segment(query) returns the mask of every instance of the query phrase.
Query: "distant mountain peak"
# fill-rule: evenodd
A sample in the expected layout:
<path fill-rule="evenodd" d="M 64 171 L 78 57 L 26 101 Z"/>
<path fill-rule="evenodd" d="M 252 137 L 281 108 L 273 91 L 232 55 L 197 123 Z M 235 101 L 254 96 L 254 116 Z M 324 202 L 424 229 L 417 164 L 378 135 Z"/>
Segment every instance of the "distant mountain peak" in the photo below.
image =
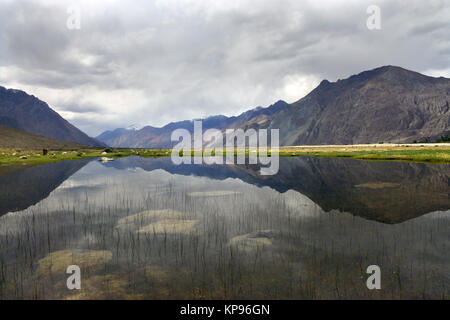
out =
<path fill-rule="evenodd" d="M 331 82 L 326 79 L 325 79 L 321 81 L 318 87 L 325 87 L 331 84 Z M 339 79 L 338 81 L 340 81 Z"/>
<path fill-rule="evenodd" d="M 229 118 L 227 116 L 223 115 L 212 115 L 214 116 L 210 116 L 204 119 L 200 119 L 203 120 L 216 120 Z"/>
<path fill-rule="evenodd" d="M 400 81 L 405 79 L 429 79 L 434 77 L 429 77 L 420 73 L 413 71 L 397 66 L 389 65 L 385 65 L 387 66 L 382 66 L 371 70 L 365 71 L 353 76 L 352 76 L 347 79 L 369 80 L 380 77 L 383 77 L 384 80 L 391 80 Z"/>
<path fill-rule="evenodd" d="M 335 82 L 324 80 L 306 96 L 295 103 L 289 104 L 281 100 L 265 108 L 259 106 L 232 117 L 214 116 L 203 119 L 203 129 L 214 128 L 221 130 L 228 128 L 268 128 L 279 129 L 280 145 L 297 145 L 340 144 L 391 142 L 411 142 L 428 138 L 434 139 L 442 135 L 447 135 L 450 130 L 450 79 L 431 77 L 393 65 L 387 65 L 359 73 Z M 192 131 L 193 122 L 188 120 L 171 123 L 161 128 L 145 128 L 112 141 L 106 141 L 114 146 L 131 147 L 171 147 L 170 132 L 180 127 Z"/>
<path fill-rule="evenodd" d="M 435 140 L 441 135 L 446 135 L 450 128 L 450 79 L 430 77 L 398 66 L 387 65 L 353 75 L 345 79 L 331 83 L 325 80 L 308 95 L 293 104 L 295 112 L 287 118 L 285 114 L 281 114 L 272 121 L 272 126 L 287 127 L 291 128 L 292 133 L 284 132 L 285 143 L 289 145 L 304 144 L 343 144 L 389 142 L 412 142 L 426 139 Z"/>

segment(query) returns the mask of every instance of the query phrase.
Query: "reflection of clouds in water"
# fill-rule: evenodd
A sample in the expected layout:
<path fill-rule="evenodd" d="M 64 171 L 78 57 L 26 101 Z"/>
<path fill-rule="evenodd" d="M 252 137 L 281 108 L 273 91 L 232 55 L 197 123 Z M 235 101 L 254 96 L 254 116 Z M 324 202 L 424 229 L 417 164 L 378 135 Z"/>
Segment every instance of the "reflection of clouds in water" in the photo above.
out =
<path fill-rule="evenodd" d="M 290 190 L 282 194 L 285 206 L 291 210 L 294 214 L 298 214 L 302 216 L 314 217 L 317 213 L 322 211 L 319 206 L 307 197 L 298 192 L 293 190 Z"/>
<path fill-rule="evenodd" d="M 187 195 L 191 197 L 219 197 L 228 196 L 239 195 L 242 193 L 234 191 L 230 191 L 222 190 L 224 191 L 217 190 L 216 191 L 212 191 L 192 192 L 188 192 Z"/>
<path fill-rule="evenodd" d="M 316 214 L 317 210 L 316 205 L 306 197 L 295 191 L 289 191 L 282 194 L 268 187 L 259 187 L 248 184 L 236 178 L 229 178 L 222 180 L 216 180 L 204 177 L 187 176 L 169 173 L 161 169 L 154 170 L 150 172 L 137 168 L 133 172 L 106 167 L 96 162 L 91 162 L 72 176 L 51 193 L 49 197 L 23 211 L 10 213 L 1 217 L 0 234 L 13 233 L 20 233 L 24 231 L 23 225 L 28 223 L 33 216 L 58 216 L 52 223 L 70 221 L 73 212 L 80 217 L 89 213 L 93 216 L 91 223 L 96 221 L 95 216 L 101 220 L 100 215 L 105 206 L 115 206 L 119 202 L 124 200 L 131 205 L 130 209 L 136 212 L 141 211 L 144 199 L 150 197 L 152 204 L 159 201 L 161 205 L 167 206 L 167 201 L 175 206 L 180 205 L 185 201 L 184 195 L 189 195 L 191 200 L 197 204 L 202 204 L 204 214 L 214 213 L 225 216 L 240 215 L 246 212 L 242 209 L 248 206 L 254 205 L 263 210 L 270 199 L 277 199 L 284 203 L 293 215 L 312 216 Z M 243 195 L 239 204 L 235 204 L 234 209 L 240 204 L 246 204 L 239 210 L 230 211 L 230 207 L 236 199 L 235 195 Z M 163 207 L 154 209 L 167 209 Z"/>
<path fill-rule="evenodd" d="M 187 176 L 169 173 L 161 169 L 149 171 L 134 167 L 133 171 L 121 170 L 104 166 L 93 161 L 67 180 L 46 199 L 24 211 L 11 213 L 0 218 L 4 225 L 8 224 L 7 220 L 20 216 L 55 212 L 69 208 L 80 214 L 84 213 L 79 200 L 86 196 L 90 209 L 102 208 L 125 198 L 132 203 L 140 203 L 147 196 L 176 201 L 184 200 L 183 193 L 191 197 L 191 201 L 203 203 L 207 209 L 209 205 L 214 205 L 218 214 L 232 215 L 245 213 L 245 209 L 238 212 L 230 212 L 229 205 L 237 199 L 231 195 L 245 195 L 241 200 L 248 205 L 257 205 L 260 210 L 264 210 L 275 199 L 281 203 L 286 213 L 293 217 L 297 216 L 301 217 L 318 218 L 323 215 L 329 218 L 333 215 L 322 212 L 321 208 L 307 197 L 296 191 L 292 190 L 280 193 L 269 187 L 258 187 L 244 182 L 235 178 L 229 178 L 222 180 L 216 180 L 205 177 Z M 337 213 L 333 217 L 339 216 L 341 220 L 349 220 L 349 230 L 356 224 L 350 220 L 364 221 L 364 219 L 358 219 L 349 214 Z M 330 219 L 330 226 L 335 219 Z M 368 220 L 367 225 L 374 224 Z M 324 228 L 327 229 L 325 221 Z"/>
<path fill-rule="evenodd" d="M 62 183 L 60 186 L 55 189 L 55 191 L 57 190 L 70 189 L 91 188 L 98 187 L 102 187 L 103 185 L 99 183 L 94 183 L 84 180 L 78 180 L 75 176 L 74 178 L 70 178 Z"/>
<path fill-rule="evenodd" d="M 423 272 L 429 273 L 432 269 L 432 274 L 447 287 L 450 285 L 450 275 L 448 271 L 450 267 L 450 258 L 447 251 L 450 246 L 450 210 L 445 212 L 435 212 L 397 224 L 387 224 L 376 222 L 334 210 L 328 213 L 322 213 L 314 219 L 302 221 L 301 232 L 298 233 L 298 243 L 315 251 L 328 255 L 332 252 L 338 256 L 347 257 L 350 263 L 356 264 L 360 261 L 370 261 L 370 264 L 378 264 L 384 272 L 395 267 L 403 270 L 403 277 L 408 277 L 409 281 L 413 281 L 417 274 Z M 293 223 L 285 232 L 294 229 L 297 223 Z M 437 285 L 429 279 L 429 287 Z M 423 281 L 424 274 L 420 274 L 420 281 Z M 414 270 L 414 275 L 411 275 L 412 270 Z M 282 244 L 279 249 L 283 250 Z"/>
<path fill-rule="evenodd" d="M 88 186 L 84 185 L 80 185 L 78 186 L 74 186 L 66 187 L 55 189 L 54 193 L 55 192 L 64 193 L 82 193 L 80 192 L 86 193 L 86 192 L 90 193 L 101 190 L 104 187 L 101 185 L 90 185 Z"/>
<path fill-rule="evenodd" d="M 450 211 L 432 213 L 397 224 L 386 224 L 357 217 L 348 213 L 335 211 L 325 212 L 309 198 L 294 190 L 281 193 L 269 187 L 259 187 L 235 178 L 217 180 L 206 177 L 173 174 L 161 169 L 148 171 L 138 168 L 131 170 L 120 170 L 92 162 L 71 177 L 46 199 L 23 211 L 0 216 L 0 235 L 10 234 L 18 237 L 35 232 L 43 243 L 49 229 L 55 245 L 84 249 L 98 248 L 110 250 L 114 254 L 123 249 L 125 257 L 130 251 L 130 245 L 143 244 L 143 248 L 151 244 L 144 242 L 149 239 L 156 246 L 161 233 L 170 238 L 187 240 L 182 244 L 188 248 L 190 244 L 205 241 L 215 253 L 219 247 L 238 248 L 243 255 L 257 253 L 261 248 L 270 254 L 264 255 L 259 262 L 279 263 L 271 261 L 273 253 L 281 257 L 286 266 L 295 266 L 296 271 L 307 267 L 312 251 L 317 252 L 319 257 L 331 255 L 340 256 L 353 262 L 365 259 L 385 262 L 418 266 L 424 262 L 445 279 L 449 264 L 448 249 L 450 245 Z M 113 261 L 124 261 L 115 257 Z M 149 255 L 156 254 L 154 249 Z"/>

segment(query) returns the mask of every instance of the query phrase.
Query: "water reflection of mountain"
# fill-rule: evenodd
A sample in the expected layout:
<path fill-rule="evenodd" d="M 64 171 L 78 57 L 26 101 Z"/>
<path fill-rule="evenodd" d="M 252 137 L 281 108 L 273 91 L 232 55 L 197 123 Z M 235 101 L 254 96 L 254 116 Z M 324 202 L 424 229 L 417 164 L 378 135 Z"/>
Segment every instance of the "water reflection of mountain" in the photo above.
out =
<path fill-rule="evenodd" d="M 42 165 L 26 167 L 25 169 L 21 166 L 6 167 L 0 168 L 0 216 L 8 212 L 23 210 L 35 204 L 48 197 L 51 192 L 72 175 L 86 165 L 91 159 L 74 161 L 62 161 L 55 163 L 50 163 Z"/>
<path fill-rule="evenodd" d="M 138 167 L 148 171 L 162 169 L 173 174 L 201 176 L 219 180 L 230 178 L 237 178 L 256 186 L 268 186 L 280 192 L 293 189 L 307 196 L 326 211 L 337 209 L 372 220 L 389 223 L 398 223 L 434 211 L 450 209 L 449 183 L 450 179 L 450 166 L 400 162 L 371 162 L 346 159 L 302 157 L 290 158 L 280 158 L 280 170 L 276 176 L 260 176 L 258 165 L 173 165 L 170 158 L 151 159 L 147 158 L 129 157 L 104 164 L 105 166 L 120 169 Z M 7 212 L 23 210 L 45 198 L 64 181 L 93 159 L 75 161 L 66 161 L 30 167 L 8 167 L 0 168 L 0 216 Z"/>
<path fill-rule="evenodd" d="M 147 171 L 162 169 L 174 174 L 205 176 L 214 179 L 238 178 L 248 183 L 260 186 L 268 186 L 282 192 L 292 189 L 304 194 L 327 211 L 336 209 L 347 212 L 372 220 L 388 223 L 399 223 L 434 211 L 450 209 L 449 183 L 450 177 L 450 165 L 431 165 L 418 163 L 396 162 L 372 162 L 347 159 L 302 157 L 290 158 L 280 158 L 280 169 L 277 175 L 271 176 L 259 176 L 259 166 L 253 165 L 187 165 L 177 166 L 173 165 L 170 159 L 148 159 L 131 157 L 106 164 L 119 169 L 130 167 L 139 167 Z"/>

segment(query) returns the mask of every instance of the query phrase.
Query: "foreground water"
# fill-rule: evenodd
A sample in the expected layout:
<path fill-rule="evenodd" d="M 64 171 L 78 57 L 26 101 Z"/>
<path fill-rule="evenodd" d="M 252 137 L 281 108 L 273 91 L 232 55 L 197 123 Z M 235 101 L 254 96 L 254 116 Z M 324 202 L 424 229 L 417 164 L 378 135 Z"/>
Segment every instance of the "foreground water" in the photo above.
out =
<path fill-rule="evenodd" d="M 448 165 L 431 165 L 396 162 L 367 162 L 347 159 L 315 158 L 280 158 L 280 172 L 273 176 L 260 176 L 258 166 L 218 165 L 173 165 L 170 159 L 154 159 L 131 157 L 104 164 L 94 160 L 68 161 L 27 168 L 19 167 L 0 168 L 0 299 L 304 299 L 355 298 L 370 299 L 427 298 L 450 299 L 450 169 Z M 81 267 L 81 290 L 68 290 L 66 269 L 70 264 Z M 378 265 L 381 269 L 381 290 L 369 290 L 366 285 L 368 265 Z"/>

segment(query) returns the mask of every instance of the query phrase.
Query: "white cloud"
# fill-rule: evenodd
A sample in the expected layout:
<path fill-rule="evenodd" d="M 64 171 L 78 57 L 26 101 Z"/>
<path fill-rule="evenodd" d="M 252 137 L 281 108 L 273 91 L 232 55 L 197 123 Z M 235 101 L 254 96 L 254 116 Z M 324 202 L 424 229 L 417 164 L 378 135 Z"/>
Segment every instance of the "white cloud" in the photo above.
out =
<path fill-rule="evenodd" d="M 306 76 L 299 74 L 295 74 L 293 75 L 288 75 L 283 78 L 283 87 L 277 90 L 276 95 L 282 97 L 286 102 L 291 103 L 297 101 L 306 95 L 311 91 L 319 84 L 321 80 L 314 76 Z"/>
<path fill-rule="evenodd" d="M 323 1 L 221 0 L 97 1 L 76 1 L 81 10 L 81 30 L 66 29 L 67 8 L 75 2 L 67 0 L 37 1 L 0 1 L 0 85 L 22 89 L 41 98 L 90 135 L 95 135 L 106 129 L 128 126 L 132 124 L 160 126 L 168 122 L 218 114 L 234 115 L 256 106 L 267 106 L 280 99 L 293 102 L 306 94 L 324 78 L 333 81 L 361 71 L 388 64 L 400 66 L 433 75 L 449 76 L 450 54 L 450 7 L 445 0 L 426 3 L 422 1 L 394 2 L 378 1 L 382 17 L 381 30 L 371 31 L 366 28 L 367 8 L 373 1 Z"/>

